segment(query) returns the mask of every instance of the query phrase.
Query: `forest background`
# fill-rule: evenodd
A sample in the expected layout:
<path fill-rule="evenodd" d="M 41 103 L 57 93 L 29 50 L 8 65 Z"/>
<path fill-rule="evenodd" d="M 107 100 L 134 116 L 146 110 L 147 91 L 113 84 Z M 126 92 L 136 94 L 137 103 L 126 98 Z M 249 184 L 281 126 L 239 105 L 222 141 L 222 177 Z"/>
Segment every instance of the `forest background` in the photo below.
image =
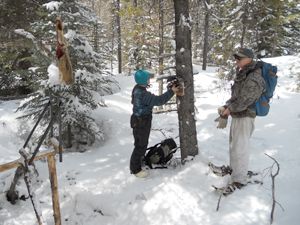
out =
<path fill-rule="evenodd" d="M 300 88 L 300 40 L 300 6 L 298 1 L 266 0 L 262 1 L 226 0 L 190 0 L 161 0 L 143 1 L 135 0 L 91 1 L 1 0 L 0 5 L 0 92 L 1 126 L 1 156 L 2 163 L 15 159 L 18 154 L 17 150 L 27 138 L 34 124 L 50 101 L 52 108 L 47 111 L 28 146 L 29 152 L 37 147 L 38 142 L 55 111 L 60 109 L 62 113 L 60 120 L 55 121 L 50 134 L 60 139 L 66 152 L 86 152 L 86 154 L 64 154 L 72 162 L 68 164 L 59 164 L 58 168 L 65 171 L 58 176 L 64 190 L 62 205 L 70 201 L 70 217 L 66 216 L 71 224 L 93 218 L 88 224 L 95 224 L 96 218 L 112 219 L 101 215 L 102 205 L 99 213 L 98 199 L 103 204 L 110 205 L 111 194 L 120 191 L 120 198 L 116 198 L 107 214 L 113 214 L 117 220 L 129 224 L 132 218 L 126 209 L 133 213 L 138 221 L 143 221 L 148 211 L 141 216 L 134 209 L 148 199 L 156 206 L 156 187 L 160 185 L 168 189 L 158 194 L 166 195 L 173 187 L 172 178 L 185 196 L 189 188 L 201 195 L 201 200 L 209 200 L 209 210 L 216 199 L 208 192 L 214 177 L 206 174 L 205 158 L 215 156 L 218 162 L 224 161 L 226 152 L 217 151 L 227 145 L 224 132 L 220 138 L 210 124 L 212 115 L 210 106 L 223 103 L 215 101 L 219 94 L 227 96 L 235 73 L 234 61 L 231 55 L 240 47 L 252 48 L 258 58 L 269 60 L 279 66 L 281 79 L 278 88 L 276 103 L 286 103 L 288 98 L 291 105 L 284 105 L 288 112 L 277 125 L 278 115 L 271 116 L 266 120 L 259 120 L 260 136 L 256 138 L 257 161 L 256 168 L 267 166 L 261 155 L 260 148 L 279 157 L 283 167 L 288 167 L 279 183 L 280 195 L 286 197 L 286 201 L 291 203 L 286 217 L 280 218 L 292 225 L 297 220 L 297 203 L 285 195 L 290 192 L 288 185 L 292 184 L 296 187 L 300 183 L 293 175 L 297 168 L 298 163 L 294 160 L 297 143 L 291 140 L 297 140 L 299 115 L 297 115 L 298 95 Z M 153 71 L 155 78 L 178 74 L 178 67 L 177 55 L 190 51 L 192 60 L 182 62 L 181 66 L 193 63 L 193 70 L 185 74 L 196 81 L 195 100 L 190 101 L 192 109 L 197 109 L 198 131 L 197 137 L 203 154 L 188 166 L 166 171 L 155 171 L 146 183 L 150 186 L 144 193 L 144 184 L 132 179 L 126 169 L 128 166 L 127 159 L 132 147 L 128 124 L 128 118 L 131 110 L 130 101 L 130 90 L 133 86 L 132 75 L 136 69 L 145 69 Z M 58 71 L 56 55 L 57 39 L 55 28 L 55 21 L 58 16 L 62 19 L 75 79 L 73 85 L 62 85 L 57 78 Z M 5 201 L 1 201 L 0 210 L 4 223 L 19 224 L 20 219 L 14 222 L 16 215 L 26 215 L 31 222 L 35 220 L 33 215 L 19 213 L 30 206 L 28 201 L 19 208 L 14 208 Z M 157 115 L 163 121 L 164 131 L 156 124 L 158 132 L 166 132 L 173 137 L 177 132 L 177 121 L 172 108 L 167 114 L 171 119 Z M 258 193 L 256 189 L 248 187 L 253 191 L 239 192 L 234 200 L 236 211 L 231 211 L 238 214 L 240 200 L 244 199 L 243 212 L 247 214 L 247 199 L 238 197 L 246 193 L 251 200 Z M 266 225 L 269 201 L 268 194 L 260 189 L 263 203 L 259 204 L 265 210 L 262 216 Z M 177 43 L 176 30 L 179 25 L 188 29 L 179 34 L 191 33 L 191 39 L 186 38 L 181 43 Z M 13 171 L 1 175 L 1 185 L 6 191 L 13 175 Z M 37 192 L 46 199 L 40 204 L 50 203 L 48 187 L 38 187 Z M 169 206 L 173 205 L 173 199 L 179 207 L 186 204 L 188 198 L 176 198 L 171 194 L 168 202 Z M 255 212 L 247 221 L 240 218 L 241 224 L 257 224 L 260 218 Z M 271 137 L 272 131 L 263 137 L 265 129 L 278 126 L 277 135 L 285 141 Z M 79 162 L 82 167 L 93 160 L 95 156 L 97 162 L 88 169 L 76 170 L 76 166 Z M 78 201 L 88 204 L 92 201 L 92 207 L 83 207 L 84 214 L 80 215 L 81 209 L 76 209 Z M 38 162 L 42 181 L 47 180 L 46 171 L 42 169 L 43 162 Z M 157 90 L 155 83 L 151 89 L 161 93 L 165 83 L 159 82 Z M 196 210 L 204 206 L 193 201 L 198 198 L 193 195 L 190 199 Z M 194 223 L 198 223 L 203 218 L 201 210 L 195 214 Z M 176 14 L 174 6 L 187 10 L 187 15 Z M 112 210 L 123 197 L 122 206 L 115 215 Z M 194 96 L 194 87 L 188 86 L 185 95 Z M 181 171 L 185 172 L 192 168 L 196 169 L 184 178 L 180 177 Z M 209 217 L 213 224 L 218 224 L 218 220 L 211 211 Z M 42 212 L 47 214 L 47 221 L 51 219 L 50 205 Z M 274 111 L 278 114 L 283 110 L 281 106 L 274 104 Z M 24 183 L 19 188 L 21 193 L 26 193 Z M 280 132 L 294 130 L 285 137 Z M 128 185 L 134 187 L 124 194 L 122 187 L 127 190 Z M 189 48 L 178 48 L 178 44 L 186 44 Z M 277 149 L 284 149 L 290 153 L 280 152 L 276 155 Z M 183 215 L 189 208 L 174 214 Z M 107 168 L 104 173 L 99 174 L 97 170 Z M 186 217 L 184 216 L 177 223 L 182 224 Z M 86 179 L 93 184 L 85 186 Z M 78 192 L 73 190 L 73 184 L 78 188 Z M 156 139 L 160 139 L 164 136 L 155 135 Z M 231 212 L 230 204 L 225 211 Z M 91 194 L 99 190 L 100 195 Z M 120 151 L 120 143 L 125 144 Z M 118 130 L 122 136 L 116 136 Z M 108 177 L 104 181 L 98 178 Z M 2 192 L 1 199 L 6 199 Z M 111 191 L 107 196 L 102 194 Z M 221 217 L 229 215 L 221 213 Z M 116 156 L 120 161 L 115 162 Z M 199 175 L 195 181 L 195 174 Z M 76 178 L 79 173 L 82 177 Z M 191 155 L 199 153 L 194 151 Z M 17 107 L 17 113 L 13 113 Z M 161 213 L 162 222 L 164 217 Z"/>
<path fill-rule="evenodd" d="M 30 0 L 1 0 L 0 7 L 0 95 L 3 100 L 32 96 L 19 108 L 27 112 L 25 116 L 37 117 L 51 96 L 58 96 L 63 99 L 62 110 L 65 114 L 62 120 L 64 146 L 69 148 L 75 145 L 91 144 L 98 140 L 104 140 L 104 134 L 101 128 L 101 123 L 88 116 L 92 110 L 100 106 L 106 106 L 101 97 L 113 93 L 118 89 L 118 83 L 113 76 L 117 68 L 117 74 L 131 75 L 136 69 L 149 69 L 157 75 L 176 75 L 175 61 L 176 49 L 175 39 L 174 2 L 170 0 L 152 0 L 146 1 L 130 0 L 114 0 L 110 1 L 94 0 L 68 0 L 64 1 Z M 271 57 L 296 54 L 300 47 L 300 9 L 298 1 L 294 0 L 283 1 L 279 0 L 238 0 L 192 0 L 188 1 L 177 1 L 188 5 L 189 15 L 184 21 L 192 32 L 190 42 L 193 63 L 201 64 L 204 71 L 209 64 L 219 67 L 218 73 L 221 80 L 232 80 L 235 70 L 232 55 L 237 48 L 242 47 L 253 48 L 258 58 Z M 49 65 L 56 63 L 55 53 L 57 42 L 55 31 L 55 21 L 57 17 L 61 17 L 63 21 L 65 34 L 75 75 L 75 84 L 70 87 L 48 83 Z M 161 86 L 159 93 L 163 92 Z"/>

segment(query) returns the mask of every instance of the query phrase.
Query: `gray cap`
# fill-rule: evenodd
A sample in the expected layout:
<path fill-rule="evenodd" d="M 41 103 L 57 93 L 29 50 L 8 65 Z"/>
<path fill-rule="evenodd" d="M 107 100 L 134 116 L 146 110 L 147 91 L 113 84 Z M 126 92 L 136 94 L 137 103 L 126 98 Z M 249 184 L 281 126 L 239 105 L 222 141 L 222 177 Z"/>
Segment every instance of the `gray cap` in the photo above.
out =
<path fill-rule="evenodd" d="M 240 48 L 237 53 L 233 54 L 234 57 L 239 56 L 237 57 L 244 58 L 252 58 L 252 59 L 254 58 L 254 54 L 252 50 L 247 48 Z"/>

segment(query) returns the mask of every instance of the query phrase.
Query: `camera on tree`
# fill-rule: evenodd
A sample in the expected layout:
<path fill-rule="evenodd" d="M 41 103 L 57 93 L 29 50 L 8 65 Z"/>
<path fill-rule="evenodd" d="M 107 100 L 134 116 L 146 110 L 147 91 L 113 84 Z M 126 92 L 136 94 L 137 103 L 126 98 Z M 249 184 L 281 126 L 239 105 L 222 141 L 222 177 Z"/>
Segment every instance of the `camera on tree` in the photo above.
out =
<path fill-rule="evenodd" d="M 179 87 L 180 85 L 180 83 L 176 76 L 169 76 L 167 79 L 167 88 L 169 89 L 173 87 L 174 86 Z"/>
<path fill-rule="evenodd" d="M 169 76 L 167 79 L 167 84 L 168 82 L 167 87 L 168 89 L 172 88 L 174 86 L 179 88 L 179 92 L 178 90 L 175 94 L 178 96 L 183 96 L 184 94 L 184 81 L 180 82 L 180 81 L 175 75 L 173 76 Z"/>

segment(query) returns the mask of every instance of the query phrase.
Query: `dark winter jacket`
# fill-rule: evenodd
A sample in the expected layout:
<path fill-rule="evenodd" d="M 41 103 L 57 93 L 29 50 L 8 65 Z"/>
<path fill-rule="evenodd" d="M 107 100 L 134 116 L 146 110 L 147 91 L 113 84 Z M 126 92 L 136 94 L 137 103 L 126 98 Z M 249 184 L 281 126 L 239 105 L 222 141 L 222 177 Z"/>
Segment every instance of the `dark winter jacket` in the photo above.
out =
<path fill-rule="evenodd" d="M 262 76 L 262 72 L 260 68 L 255 68 L 257 62 L 253 62 L 241 70 L 237 72 L 231 92 L 231 97 L 226 103 L 226 105 L 229 109 L 232 117 L 252 117 L 252 118 L 256 117 L 255 108 L 255 103 L 261 95 L 265 89 L 265 82 Z"/>
<path fill-rule="evenodd" d="M 172 90 L 170 89 L 163 94 L 159 96 L 157 96 L 146 90 L 146 87 L 139 85 L 135 85 L 132 92 L 132 101 L 131 101 L 133 105 L 133 115 L 138 116 L 138 117 L 152 115 L 152 110 L 154 106 L 159 106 L 164 104 L 171 99 L 171 98 L 174 94 Z"/>

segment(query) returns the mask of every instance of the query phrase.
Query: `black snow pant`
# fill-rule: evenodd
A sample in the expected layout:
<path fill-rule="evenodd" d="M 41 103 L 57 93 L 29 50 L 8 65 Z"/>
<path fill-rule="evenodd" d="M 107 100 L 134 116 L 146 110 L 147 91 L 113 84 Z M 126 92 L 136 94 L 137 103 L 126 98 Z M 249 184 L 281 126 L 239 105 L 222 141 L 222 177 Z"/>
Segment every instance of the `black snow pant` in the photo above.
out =
<path fill-rule="evenodd" d="M 134 147 L 130 160 L 130 169 L 131 173 L 135 174 L 141 171 L 142 160 L 146 152 L 147 147 L 148 145 L 148 141 L 151 129 L 152 115 L 150 115 L 139 117 L 133 115 L 132 114 L 130 123 L 133 130 L 134 142 Z"/>

